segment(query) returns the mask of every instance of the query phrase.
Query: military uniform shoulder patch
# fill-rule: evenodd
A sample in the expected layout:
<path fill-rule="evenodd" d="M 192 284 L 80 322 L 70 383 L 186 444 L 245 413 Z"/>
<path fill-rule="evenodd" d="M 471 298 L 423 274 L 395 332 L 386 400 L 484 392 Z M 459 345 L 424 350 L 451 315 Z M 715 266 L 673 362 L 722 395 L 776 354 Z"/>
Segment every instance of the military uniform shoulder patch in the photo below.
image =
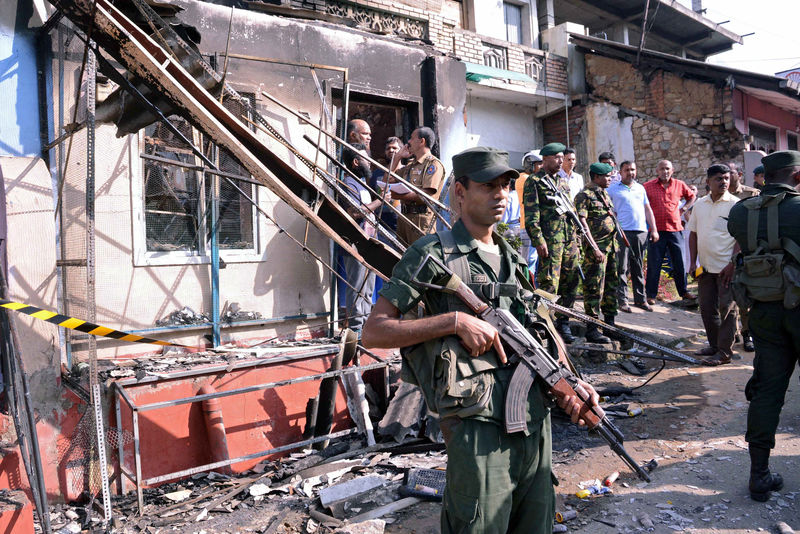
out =
<path fill-rule="evenodd" d="M 436 167 L 435 163 L 433 163 L 429 165 L 426 171 L 426 174 L 431 175 L 435 173 L 436 171 Z"/>

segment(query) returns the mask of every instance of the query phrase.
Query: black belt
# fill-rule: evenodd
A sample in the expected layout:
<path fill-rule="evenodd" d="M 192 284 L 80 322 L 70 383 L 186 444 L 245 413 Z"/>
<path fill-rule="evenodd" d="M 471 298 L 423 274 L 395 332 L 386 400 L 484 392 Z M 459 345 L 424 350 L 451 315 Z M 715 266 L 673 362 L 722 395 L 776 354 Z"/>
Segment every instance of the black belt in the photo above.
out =
<path fill-rule="evenodd" d="M 427 213 L 428 209 L 427 205 L 421 204 L 402 204 L 401 207 L 401 212 L 405 214 L 420 214 Z"/>

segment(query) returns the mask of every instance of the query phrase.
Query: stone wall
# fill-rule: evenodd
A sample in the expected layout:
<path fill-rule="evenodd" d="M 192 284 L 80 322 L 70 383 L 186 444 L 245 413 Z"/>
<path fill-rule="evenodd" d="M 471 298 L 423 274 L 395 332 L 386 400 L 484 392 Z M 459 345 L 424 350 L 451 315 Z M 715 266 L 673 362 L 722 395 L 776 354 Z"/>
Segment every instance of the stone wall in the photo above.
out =
<path fill-rule="evenodd" d="M 632 127 L 635 155 L 641 180 L 653 178 L 658 160 L 669 159 L 673 163 L 676 177 L 698 185 L 704 182 L 706 168 L 715 162 L 742 161 L 741 136 L 733 126 L 731 93 L 729 89 L 712 84 L 684 78 L 672 72 L 647 69 L 638 70 L 626 62 L 587 53 L 585 57 L 587 89 L 594 101 L 618 106 L 620 115 L 634 116 Z"/>

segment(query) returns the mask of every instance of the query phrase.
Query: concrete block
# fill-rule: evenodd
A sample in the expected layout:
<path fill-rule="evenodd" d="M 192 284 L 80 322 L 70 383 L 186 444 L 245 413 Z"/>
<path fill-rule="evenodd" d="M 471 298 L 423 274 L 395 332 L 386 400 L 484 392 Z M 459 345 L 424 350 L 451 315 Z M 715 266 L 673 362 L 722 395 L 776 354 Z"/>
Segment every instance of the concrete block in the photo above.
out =
<path fill-rule="evenodd" d="M 328 507 L 333 503 L 364 492 L 369 491 L 387 484 L 387 480 L 381 476 L 373 475 L 368 476 L 360 477 L 322 489 L 319 494 L 321 503 L 324 507 Z"/>

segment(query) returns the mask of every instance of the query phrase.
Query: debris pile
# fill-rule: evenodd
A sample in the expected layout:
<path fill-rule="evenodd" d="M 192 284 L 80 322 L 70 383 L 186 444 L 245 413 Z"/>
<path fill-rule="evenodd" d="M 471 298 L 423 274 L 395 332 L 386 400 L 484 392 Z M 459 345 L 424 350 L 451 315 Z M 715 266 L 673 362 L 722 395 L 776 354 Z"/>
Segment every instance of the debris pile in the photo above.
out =
<path fill-rule="evenodd" d="M 179 325 L 206 324 L 211 322 L 210 318 L 207 314 L 195 312 L 195 311 L 188 307 L 183 307 L 182 309 L 174 311 L 165 317 L 156 321 L 156 325 L 160 327 Z"/>

